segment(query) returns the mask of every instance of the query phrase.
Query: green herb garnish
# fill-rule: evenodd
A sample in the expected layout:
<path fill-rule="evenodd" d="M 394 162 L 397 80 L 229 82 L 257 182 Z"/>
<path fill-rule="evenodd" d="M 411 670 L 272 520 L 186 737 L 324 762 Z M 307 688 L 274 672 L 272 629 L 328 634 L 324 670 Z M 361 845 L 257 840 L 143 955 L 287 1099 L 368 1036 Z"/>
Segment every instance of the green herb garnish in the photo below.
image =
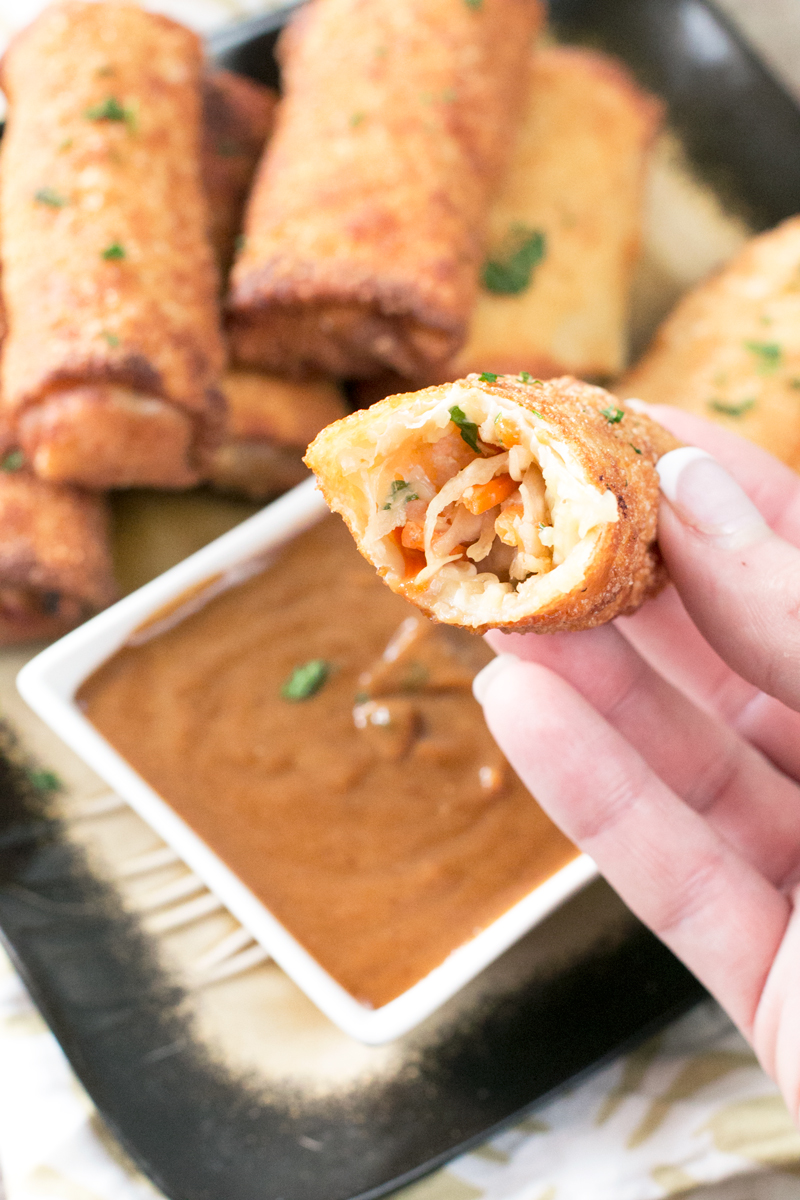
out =
<path fill-rule="evenodd" d="M 642 453 L 643 452 L 632 443 L 629 443 L 630 447 L 634 450 L 634 452 L 641 456 Z"/>
<path fill-rule="evenodd" d="M 351 128 L 356 128 L 364 122 L 366 118 L 366 113 L 362 111 L 357 111 L 350 116 L 349 123 Z"/>
<path fill-rule="evenodd" d="M 42 187 L 35 192 L 34 196 L 35 202 L 54 208 L 59 209 L 65 206 L 69 203 L 68 199 L 51 187 Z"/>
<path fill-rule="evenodd" d="M 19 449 L 14 449 L 5 455 L 0 463 L 0 470 L 7 472 L 15 472 L 23 467 L 25 460 L 23 451 Z"/>
<path fill-rule="evenodd" d="M 728 402 L 717 399 L 712 399 L 707 402 L 707 407 L 713 411 L 722 414 L 733 417 L 738 417 L 743 415 L 754 407 L 756 403 L 756 399 L 751 397 L 738 402 Z"/>
<path fill-rule="evenodd" d="M 544 257 L 546 248 L 545 238 L 543 232 L 521 225 L 513 225 L 496 257 L 490 258 L 483 264 L 482 283 L 485 289 L 496 294 L 517 294 L 525 290 L 530 284 L 533 271 Z"/>
<path fill-rule="evenodd" d="M 100 331 L 100 335 L 107 343 L 110 347 L 115 348 L 120 345 L 120 340 L 117 334 L 105 329 Z"/>
<path fill-rule="evenodd" d="M 478 427 L 475 423 L 468 421 L 466 415 L 459 406 L 455 405 L 449 409 L 449 415 L 451 420 L 459 429 L 463 441 L 472 449 L 477 453 L 481 453 L 478 443 Z"/>
<path fill-rule="evenodd" d="M 295 668 L 289 678 L 281 688 L 281 694 L 284 699 L 295 702 L 302 701 L 311 697 L 319 691 L 326 681 L 330 672 L 330 666 L 324 659 L 313 659 Z"/>
<path fill-rule="evenodd" d="M 84 114 L 87 119 L 95 121 L 105 121 L 129 123 L 132 117 L 131 112 L 127 109 L 114 97 L 110 96 L 105 100 L 87 109 Z"/>
<path fill-rule="evenodd" d="M 101 257 L 107 261 L 120 261 L 126 259 L 126 252 L 124 247 L 118 242 L 113 242 L 102 251 Z"/>
<path fill-rule="evenodd" d="M 744 346 L 758 358 L 758 373 L 763 374 L 770 374 L 777 370 L 781 364 L 782 356 L 782 349 L 779 344 L 772 342 L 745 341 Z"/>
<path fill-rule="evenodd" d="M 625 411 L 617 407 L 609 407 L 604 409 L 600 410 L 601 415 L 611 424 L 618 424 L 624 419 Z"/>
<path fill-rule="evenodd" d="M 28 772 L 28 777 L 32 785 L 37 788 L 46 791 L 57 791 L 63 789 L 63 783 L 57 774 L 51 770 L 43 769 L 30 769 Z"/>
<path fill-rule="evenodd" d="M 518 377 L 521 382 L 527 384 L 531 382 L 531 376 L 529 372 L 525 371 L 521 371 Z"/>
<path fill-rule="evenodd" d="M 386 503 L 382 506 L 383 510 L 389 510 L 394 506 L 399 498 L 402 504 L 412 500 L 419 499 L 418 495 L 410 491 L 412 485 L 408 482 L 402 479 L 395 479 L 391 485 L 388 499 Z M 408 492 L 408 495 L 402 495 L 403 492 Z"/>
<path fill-rule="evenodd" d="M 498 376 L 496 373 L 488 372 L 482 372 L 479 376 L 479 381 L 483 382 L 496 383 Z"/>

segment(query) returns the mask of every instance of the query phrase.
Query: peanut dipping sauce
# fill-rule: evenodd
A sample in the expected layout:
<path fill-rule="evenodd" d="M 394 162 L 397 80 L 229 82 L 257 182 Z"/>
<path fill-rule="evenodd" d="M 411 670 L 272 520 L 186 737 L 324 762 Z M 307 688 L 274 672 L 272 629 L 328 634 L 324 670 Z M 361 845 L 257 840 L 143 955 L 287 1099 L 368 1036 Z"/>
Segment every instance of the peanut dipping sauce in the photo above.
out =
<path fill-rule="evenodd" d="M 118 652 L 87 680 L 77 696 L 90 721 L 227 864 L 336 980 L 361 1002 L 378 1007 L 400 994 L 578 853 L 543 813 L 501 756 L 470 692 L 471 679 L 492 654 L 480 638 L 460 629 L 434 625 L 386 587 L 359 554 L 341 520 L 330 516 L 286 546 L 268 569 L 216 596 L 166 630 Z M 316 693 L 298 702 L 283 698 L 282 688 L 298 666 L 314 658 L 329 664 L 328 678 Z"/>

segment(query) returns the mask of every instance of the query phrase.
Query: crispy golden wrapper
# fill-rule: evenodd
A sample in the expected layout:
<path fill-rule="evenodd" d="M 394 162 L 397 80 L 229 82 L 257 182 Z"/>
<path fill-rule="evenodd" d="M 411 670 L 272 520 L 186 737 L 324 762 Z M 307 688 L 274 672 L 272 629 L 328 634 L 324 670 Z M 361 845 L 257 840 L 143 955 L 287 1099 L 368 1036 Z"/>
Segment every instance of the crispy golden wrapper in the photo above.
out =
<path fill-rule="evenodd" d="M 2 82 L 10 107 L 2 149 L 0 211 L 3 294 L 9 327 L 2 360 L 2 404 L 36 473 L 43 478 L 101 488 L 135 485 L 187 486 L 202 476 L 222 430 L 222 400 L 215 387 L 224 359 L 216 298 L 217 284 L 200 173 L 201 45 L 195 34 L 165 18 L 119 3 L 80 3 L 76 0 L 51 6 L 12 42 L 2 62 Z"/>
<path fill-rule="evenodd" d="M 218 489 L 243 494 L 254 500 L 265 499 L 287 490 L 308 476 L 302 457 L 309 444 L 321 429 L 345 415 L 348 410 L 340 387 L 331 380 L 292 380 L 248 370 L 229 370 L 223 377 L 222 385 L 227 403 L 228 421 L 225 440 L 215 453 L 209 482 Z"/>
<path fill-rule="evenodd" d="M 306 456 L 329 506 L 344 517 L 361 551 L 390 586 L 437 620 L 482 632 L 490 628 L 542 632 L 586 629 L 633 611 L 666 582 L 656 543 L 658 480 L 655 465 L 660 455 L 680 444 L 655 422 L 621 406 L 608 392 L 566 376 L 543 383 L 507 376 L 485 378 L 474 374 L 456 382 L 388 398 L 329 427 L 314 440 Z"/>
<path fill-rule="evenodd" d="M 236 238 L 240 231 L 245 200 L 254 173 L 273 125 L 278 96 L 273 89 L 226 70 L 208 70 L 203 82 L 202 176 L 209 208 L 209 232 L 222 278 L 226 276 L 234 256 Z"/>
<path fill-rule="evenodd" d="M 232 348 L 238 362 L 285 374 L 313 370 L 344 376 L 370 375 L 387 365 L 410 377 L 451 356 L 463 339 L 476 291 L 489 199 L 510 151 L 529 77 L 531 41 L 543 19 L 539 0 L 493 0 L 479 5 L 449 0 L 312 0 L 293 20 L 279 42 L 285 92 L 275 130 L 254 185 L 245 222 L 245 243 L 234 268 L 230 300 Z"/>
<path fill-rule="evenodd" d="M 116 598 L 109 544 L 108 516 L 104 499 L 92 493 L 44 482 L 24 469 L 10 470 L 7 465 L 15 460 L 6 454 L 0 476 L 0 646 L 59 636 Z"/>
<path fill-rule="evenodd" d="M 800 217 L 794 217 L 750 241 L 731 263 L 685 296 L 663 323 L 645 356 L 614 388 L 618 394 L 655 403 L 673 405 L 714 420 L 758 444 L 800 471 Z"/>
<path fill-rule="evenodd" d="M 602 54 L 574 47 L 556 46 L 536 51 L 527 105 L 505 180 L 490 209 L 487 260 L 466 343 L 450 366 L 449 378 L 481 370 L 516 373 L 524 369 L 546 378 L 563 372 L 596 379 L 617 374 L 626 363 L 628 296 L 640 240 L 645 170 L 649 150 L 661 119 L 662 104 L 639 89 L 621 64 Z"/>

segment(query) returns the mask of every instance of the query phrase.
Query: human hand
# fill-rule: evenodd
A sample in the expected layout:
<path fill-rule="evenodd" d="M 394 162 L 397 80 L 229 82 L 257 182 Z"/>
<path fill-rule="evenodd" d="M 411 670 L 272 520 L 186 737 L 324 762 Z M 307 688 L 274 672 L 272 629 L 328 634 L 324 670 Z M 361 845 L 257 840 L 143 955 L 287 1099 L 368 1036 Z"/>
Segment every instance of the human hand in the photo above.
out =
<path fill-rule="evenodd" d="M 633 616 L 591 631 L 544 636 L 489 633 L 487 639 L 500 656 L 476 676 L 475 689 L 492 733 L 519 775 L 554 821 L 588 854 L 634 912 L 680 957 L 728 1011 L 779 1085 L 796 1120 L 800 1101 L 800 858 L 800 477 L 764 451 L 703 420 L 677 410 L 648 406 L 647 411 L 684 441 L 714 454 L 716 462 L 687 448 L 667 454 L 659 465 L 663 485 L 658 538 L 674 585 Z"/>

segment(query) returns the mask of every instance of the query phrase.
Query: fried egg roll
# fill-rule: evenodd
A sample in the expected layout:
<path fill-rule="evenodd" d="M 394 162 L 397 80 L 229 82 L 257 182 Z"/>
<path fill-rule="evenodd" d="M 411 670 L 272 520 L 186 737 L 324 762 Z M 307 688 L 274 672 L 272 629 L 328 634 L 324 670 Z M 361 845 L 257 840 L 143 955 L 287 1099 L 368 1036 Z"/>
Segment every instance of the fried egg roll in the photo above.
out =
<path fill-rule="evenodd" d="M 752 239 L 730 264 L 686 295 L 666 319 L 642 359 L 614 388 L 620 395 L 676 406 L 714 420 L 757 443 L 793 467 L 800 470 L 800 217 L 795 217 Z"/>
<path fill-rule="evenodd" d="M 75 1 L 50 6 L 12 42 L 2 62 L 0 81 L 9 101 L 0 184 L 2 287 L 9 328 L 2 359 L 2 402 L 32 469 L 43 479 L 100 488 L 142 485 L 183 488 L 203 476 L 222 433 L 223 403 L 216 386 L 224 357 L 217 307 L 217 284 L 200 171 L 201 45 L 195 34 L 165 18 L 122 3 L 82 3 Z"/>
<path fill-rule="evenodd" d="M 639 89 L 622 65 L 598 52 L 556 45 L 536 52 L 527 104 L 505 180 L 490 210 L 488 247 L 467 341 L 452 363 L 448 378 L 482 370 L 516 373 L 523 369 L 544 377 L 565 373 L 594 378 L 616 375 L 626 363 L 628 296 L 640 240 L 645 172 L 649 150 L 661 118 L 661 103 Z"/>
<path fill-rule="evenodd" d="M 581 630 L 633 611 L 666 581 L 656 542 L 658 480 L 655 465 L 660 455 L 679 443 L 654 422 L 622 407 L 608 392 L 568 377 L 524 383 L 519 377 L 471 375 L 457 382 L 390 397 L 327 428 L 314 440 L 306 456 L 329 506 L 344 517 L 361 551 L 392 589 L 438 620 L 482 632 L 490 628 L 543 631 Z"/>
<path fill-rule="evenodd" d="M 223 389 L 227 403 L 228 420 L 226 437 L 214 456 L 210 481 L 218 489 L 243 494 L 254 500 L 265 499 L 287 490 L 307 477 L 303 456 L 309 444 L 321 429 L 345 415 L 347 408 L 341 389 L 334 382 L 326 380 L 291 380 L 247 370 L 230 370 L 223 377 Z"/>
<path fill-rule="evenodd" d="M 0 645 L 57 637 L 114 600 L 115 596 L 106 505 L 102 497 L 74 488 L 46 483 L 16 464 L 22 460 L 18 450 L 4 454 L 0 471 Z"/>
<path fill-rule="evenodd" d="M 463 340 L 476 292 L 488 206 L 496 179 L 507 162 L 530 75 L 530 44 L 543 19 L 539 0 L 492 0 L 479 4 L 458 0 L 313 0 L 298 12 L 278 43 L 286 93 L 248 205 L 243 248 L 234 267 L 229 302 L 233 351 L 238 362 L 285 374 L 314 370 L 341 376 L 367 376 L 387 366 L 412 377 L 451 357 Z"/>
<path fill-rule="evenodd" d="M 203 116 L 202 173 L 209 210 L 209 233 L 222 278 L 226 276 L 234 256 L 236 238 L 240 231 L 244 206 L 250 184 L 273 124 L 278 95 L 273 89 L 227 70 L 215 69 L 207 72 L 203 82 Z"/>

